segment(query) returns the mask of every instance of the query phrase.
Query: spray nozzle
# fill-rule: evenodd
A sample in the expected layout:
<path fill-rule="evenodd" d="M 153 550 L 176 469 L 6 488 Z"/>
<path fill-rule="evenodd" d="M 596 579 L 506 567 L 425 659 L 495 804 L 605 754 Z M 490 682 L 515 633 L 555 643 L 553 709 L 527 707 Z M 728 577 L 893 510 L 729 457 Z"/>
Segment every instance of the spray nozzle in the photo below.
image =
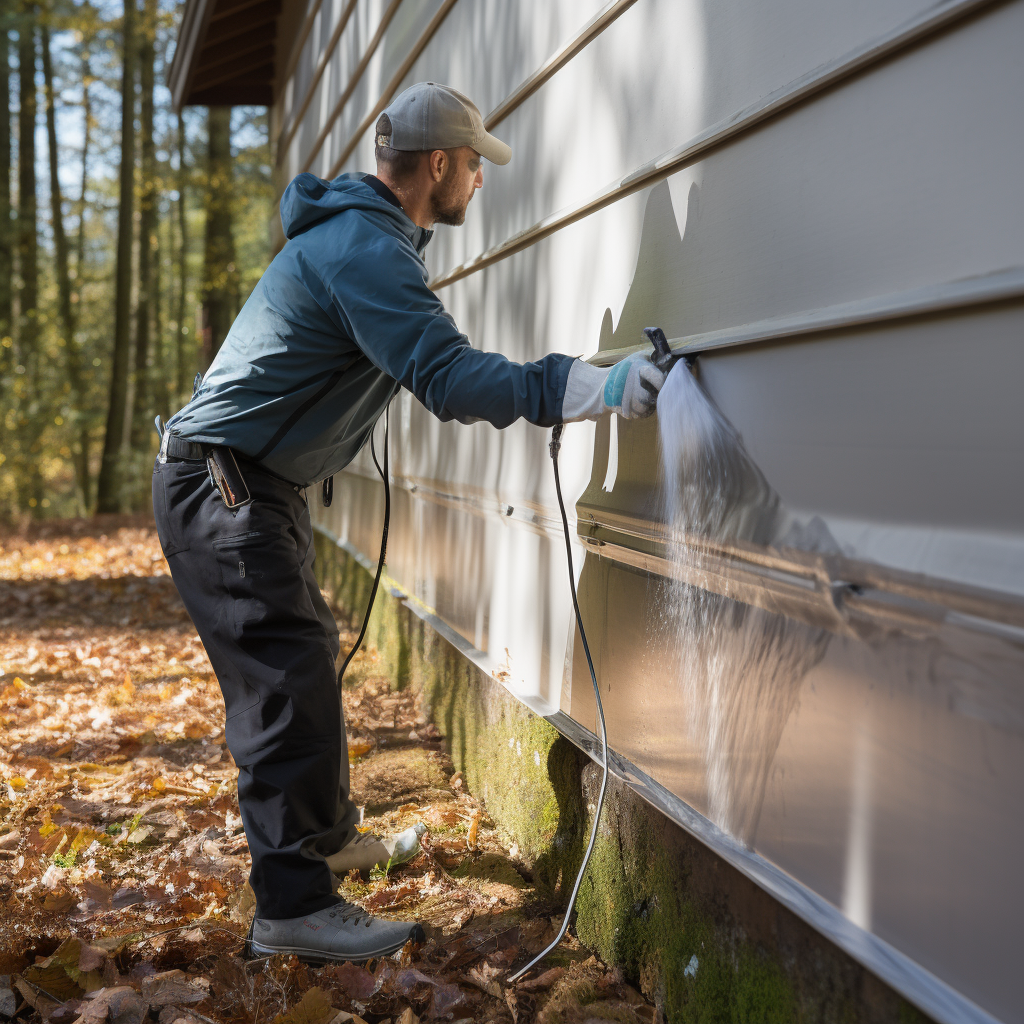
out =
<path fill-rule="evenodd" d="M 643 329 L 644 334 L 651 343 L 654 349 L 653 364 L 666 374 L 678 360 L 683 359 L 692 371 L 696 357 L 696 354 L 673 353 L 663 330 L 657 326 Z"/>

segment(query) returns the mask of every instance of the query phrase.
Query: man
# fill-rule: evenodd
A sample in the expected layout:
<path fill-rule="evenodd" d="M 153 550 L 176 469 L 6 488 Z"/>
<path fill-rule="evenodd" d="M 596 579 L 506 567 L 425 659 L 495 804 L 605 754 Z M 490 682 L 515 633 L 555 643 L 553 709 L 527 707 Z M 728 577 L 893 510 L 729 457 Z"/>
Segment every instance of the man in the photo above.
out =
<path fill-rule="evenodd" d="M 483 178 L 482 159 L 506 165 L 511 150 L 486 132 L 477 107 L 454 89 L 423 82 L 400 95 L 377 122 L 377 175 L 343 175 L 329 183 L 304 173 L 289 184 L 280 205 L 287 242 L 252 292 L 191 402 L 168 421 L 154 473 L 153 496 L 157 527 L 173 578 L 206 648 L 226 699 L 226 740 L 239 769 L 238 800 L 252 858 L 251 883 L 257 903 L 250 944 L 255 956 L 288 951 L 311 958 L 362 960 L 392 952 L 420 933 L 418 925 L 373 918 L 335 896 L 332 871 L 368 870 L 389 856 L 383 840 L 357 833 L 358 812 L 349 797 L 347 748 L 335 667 L 339 651 L 338 630 L 314 578 L 312 532 L 304 490 L 342 470 L 362 447 L 389 400 L 404 386 L 438 418 L 506 426 L 521 416 L 541 427 L 615 412 L 631 418 L 650 414 L 665 376 L 643 357 L 631 357 L 607 371 L 560 353 L 523 365 L 474 349 L 428 286 L 422 255 L 435 223 L 459 225 Z"/>

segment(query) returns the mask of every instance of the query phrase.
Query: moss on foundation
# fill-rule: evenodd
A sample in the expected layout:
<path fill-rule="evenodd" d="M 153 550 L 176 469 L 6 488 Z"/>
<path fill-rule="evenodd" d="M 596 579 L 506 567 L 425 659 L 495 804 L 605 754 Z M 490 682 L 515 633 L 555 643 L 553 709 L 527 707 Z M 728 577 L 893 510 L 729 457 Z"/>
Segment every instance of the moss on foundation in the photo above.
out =
<path fill-rule="evenodd" d="M 578 937 L 610 963 L 621 965 L 627 976 L 658 1003 L 665 1021 L 722 1024 L 879 1024 L 896 1020 L 910 1024 L 927 1024 L 927 1018 L 620 783 L 611 780 L 596 848 L 576 904 Z M 370 670 L 387 678 L 393 687 L 421 686 L 430 717 L 444 735 L 455 769 L 462 772 L 470 790 L 481 798 L 521 864 L 558 904 L 567 900 L 589 836 L 589 809 L 596 799 L 599 769 L 550 726 L 467 660 L 383 587 L 368 628 L 368 644 L 378 655 Z M 358 626 L 368 601 L 372 577 L 324 536 L 317 536 L 317 568 L 321 582 L 350 626 Z"/>
<path fill-rule="evenodd" d="M 747 1024 L 788 1024 L 801 1019 L 793 986 L 776 964 L 752 944 L 723 934 L 709 908 L 701 907 L 690 891 L 687 876 L 672 859 L 658 829 L 643 827 L 649 812 L 642 807 L 640 816 L 612 790 L 606 805 L 610 820 L 603 825 L 577 901 L 577 934 L 584 943 L 597 950 L 606 961 L 621 965 L 628 975 L 641 980 L 646 991 L 658 993 L 668 1020 L 675 1022 L 743 1022 Z"/>

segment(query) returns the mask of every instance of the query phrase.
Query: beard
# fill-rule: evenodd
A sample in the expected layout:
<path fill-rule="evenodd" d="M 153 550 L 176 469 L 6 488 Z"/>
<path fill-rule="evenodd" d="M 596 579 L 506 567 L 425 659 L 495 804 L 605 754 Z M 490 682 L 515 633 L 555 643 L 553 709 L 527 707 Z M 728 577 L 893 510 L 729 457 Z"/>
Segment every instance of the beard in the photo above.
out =
<path fill-rule="evenodd" d="M 437 185 L 431 195 L 430 200 L 432 217 L 436 223 L 454 226 L 460 226 L 464 223 L 469 199 L 463 191 L 458 188 L 458 176 L 450 166 L 444 177 Z"/>

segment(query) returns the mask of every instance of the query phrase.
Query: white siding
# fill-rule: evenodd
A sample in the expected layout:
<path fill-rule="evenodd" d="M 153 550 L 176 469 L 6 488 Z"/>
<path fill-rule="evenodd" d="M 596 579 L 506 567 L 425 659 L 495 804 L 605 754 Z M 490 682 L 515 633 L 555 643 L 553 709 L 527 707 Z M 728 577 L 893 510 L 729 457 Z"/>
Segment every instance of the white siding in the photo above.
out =
<path fill-rule="evenodd" d="M 836 939 L 941 1020 L 1024 1020 L 1024 988 L 1016 963 L 1024 888 L 1019 883 L 1024 793 L 1024 473 L 1024 346 L 1024 201 L 1021 197 L 1024 3 L 807 0 L 636 0 L 493 129 L 514 151 L 508 167 L 488 167 L 463 229 L 440 228 L 429 248 L 428 265 L 437 278 L 606 189 L 605 201 L 549 234 L 438 289 L 443 301 L 475 344 L 525 361 L 556 350 L 589 355 L 640 343 L 640 328 L 657 324 L 676 340 L 717 331 L 773 337 L 770 343 L 718 348 L 702 340 L 701 380 L 798 526 L 819 522 L 837 550 L 790 550 L 781 538 L 753 553 L 786 564 L 777 579 L 748 565 L 737 609 L 768 609 L 809 564 L 833 589 L 816 590 L 817 611 L 778 604 L 777 628 L 810 652 L 799 674 L 746 684 L 742 659 L 721 680 L 737 702 L 728 756 L 749 774 L 734 785 L 743 824 L 721 811 L 709 753 L 694 740 L 693 723 L 706 709 L 688 706 L 662 653 L 656 576 L 638 574 L 637 538 L 662 532 L 655 423 L 571 426 L 560 459 L 568 498 L 579 499 L 581 598 L 598 634 L 594 644 L 614 748 L 676 796 L 843 912 L 853 927 Z M 531 426 L 441 425 L 404 394 L 392 410 L 395 517 L 388 567 L 396 580 L 477 649 L 478 663 L 508 672 L 507 684 L 537 708 L 594 726 L 590 681 L 573 651 L 563 680 L 571 618 L 545 432 Z M 595 0 L 402 0 L 360 76 L 352 78 L 389 8 L 389 0 L 358 0 L 294 133 L 288 129 L 348 0 L 326 0 L 273 116 L 292 140 L 277 156 L 281 187 L 298 171 L 373 170 L 372 130 L 359 134 L 410 53 L 419 53 L 398 89 L 423 79 L 448 82 L 492 111 L 603 9 Z M 368 557 L 375 557 L 381 497 L 367 458 L 344 474 L 324 526 Z M 858 69 L 755 125 L 753 111 L 852 60 Z M 686 143 L 701 144 L 693 159 L 632 192 L 620 182 Z M 915 304 L 924 295 L 937 311 L 865 325 L 854 310 Z M 840 325 L 794 338 L 769 329 L 774 318 Z M 724 142 L 700 140 L 736 121 L 742 129 Z M 905 44 L 906 33 L 948 16 L 947 23 Z M 1002 302 L 970 299 L 998 280 Z"/>

